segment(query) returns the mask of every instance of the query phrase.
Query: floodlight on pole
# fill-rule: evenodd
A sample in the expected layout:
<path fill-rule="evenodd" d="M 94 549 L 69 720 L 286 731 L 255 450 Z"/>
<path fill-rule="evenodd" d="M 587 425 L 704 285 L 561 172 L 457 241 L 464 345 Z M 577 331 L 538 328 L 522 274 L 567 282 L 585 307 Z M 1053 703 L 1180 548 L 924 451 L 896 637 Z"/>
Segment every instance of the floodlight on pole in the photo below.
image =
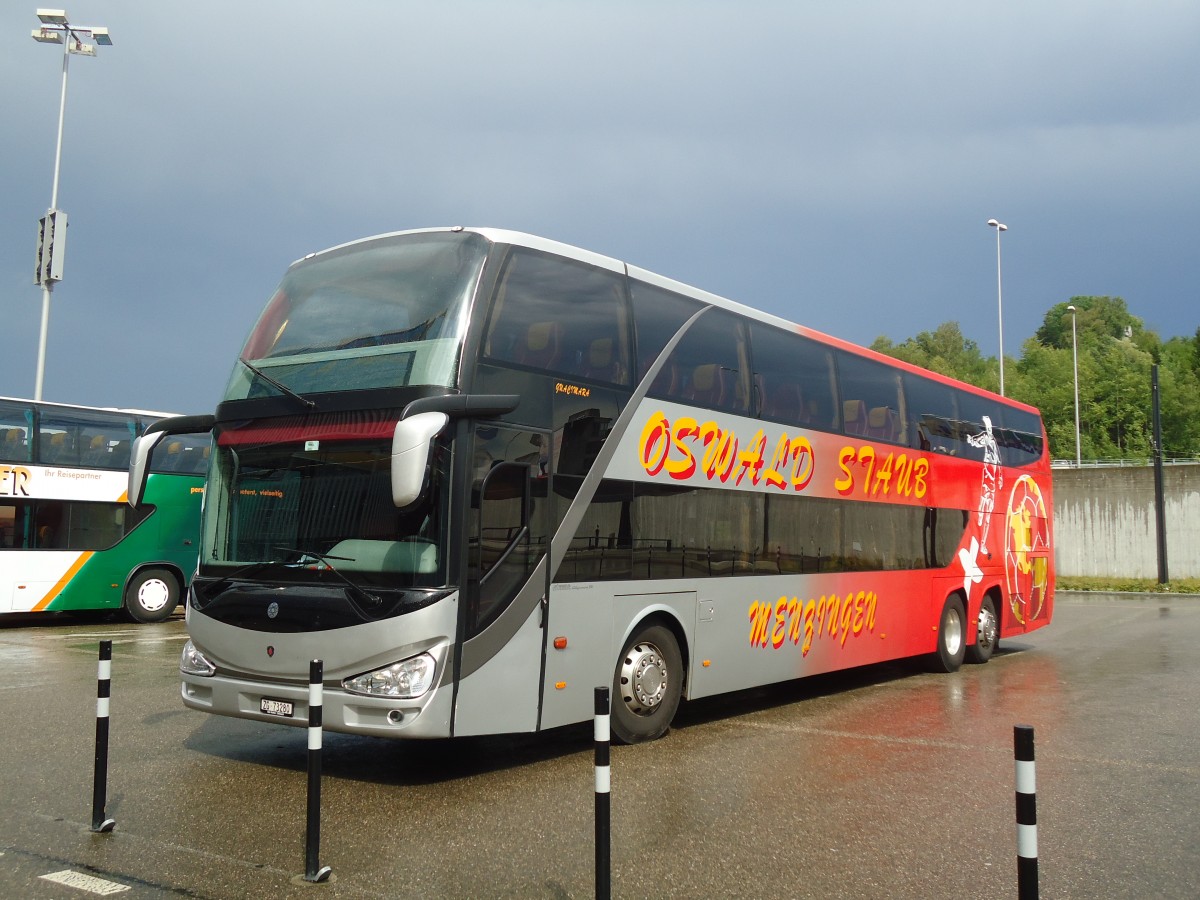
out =
<path fill-rule="evenodd" d="M 1077 351 L 1076 306 L 1068 304 L 1067 309 L 1072 314 L 1072 339 L 1074 386 L 1074 413 L 1075 435 L 1076 463 L 1078 469 L 1081 465 L 1080 436 L 1079 378 L 1078 373 Z"/>
<path fill-rule="evenodd" d="M 66 213 L 58 209 L 58 196 L 69 59 L 71 54 L 95 56 L 95 45 L 84 41 L 94 40 L 95 44 L 111 46 L 112 42 L 107 26 L 71 26 L 65 10 L 40 8 L 35 11 L 42 27 L 33 30 L 32 36 L 37 42 L 64 44 L 61 91 L 51 201 L 46 217 L 40 220 L 34 283 L 42 287 L 43 303 L 34 400 L 42 399 L 51 294 L 55 283 L 62 280 L 67 222 Z"/>
<path fill-rule="evenodd" d="M 1005 396 L 1004 377 L 1003 317 L 1002 299 L 1001 276 L 1000 234 L 1009 227 L 993 218 L 986 221 L 989 226 L 996 228 L 997 246 L 997 282 L 999 329 L 999 383 L 1001 396 Z"/>

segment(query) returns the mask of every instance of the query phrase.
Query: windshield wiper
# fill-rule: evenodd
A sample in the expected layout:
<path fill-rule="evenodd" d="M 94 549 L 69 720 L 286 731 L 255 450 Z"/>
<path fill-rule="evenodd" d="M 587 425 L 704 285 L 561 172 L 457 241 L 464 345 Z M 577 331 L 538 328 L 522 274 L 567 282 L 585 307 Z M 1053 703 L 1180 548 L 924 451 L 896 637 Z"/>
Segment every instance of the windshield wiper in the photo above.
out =
<path fill-rule="evenodd" d="M 368 592 L 335 567 L 329 560 L 353 561 L 353 558 L 323 554 L 316 551 L 278 546 L 273 550 L 296 554 L 302 557 L 310 557 L 324 563 L 326 570 L 331 572 L 344 582 L 351 597 L 361 604 L 376 607 L 382 605 L 383 599 L 375 594 Z M 297 564 L 304 564 L 305 560 L 301 559 Z"/>
<path fill-rule="evenodd" d="M 278 380 L 271 376 L 266 374 L 263 370 L 243 358 L 239 358 L 239 362 L 247 368 L 254 374 L 286 395 L 300 402 L 310 409 L 315 408 L 316 403 L 293 390 Z"/>
<path fill-rule="evenodd" d="M 283 560 L 266 560 L 252 563 L 242 566 L 223 576 L 205 588 L 205 592 L 210 599 L 228 584 L 240 577 L 274 566 L 286 567 L 292 565 Z"/>

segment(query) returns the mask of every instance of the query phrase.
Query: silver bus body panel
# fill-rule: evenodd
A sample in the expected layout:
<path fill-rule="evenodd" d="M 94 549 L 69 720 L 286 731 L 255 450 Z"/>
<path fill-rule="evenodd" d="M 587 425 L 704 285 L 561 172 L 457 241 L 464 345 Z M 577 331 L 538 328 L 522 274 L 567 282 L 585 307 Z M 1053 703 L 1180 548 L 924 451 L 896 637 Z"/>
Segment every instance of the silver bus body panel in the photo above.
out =
<path fill-rule="evenodd" d="M 471 735 L 536 731 L 538 724 L 538 681 L 544 634 L 540 605 L 531 611 L 517 630 L 484 664 L 460 679 L 455 714 L 454 735 Z"/>
<path fill-rule="evenodd" d="M 636 625 L 652 617 L 671 620 L 683 635 L 682 650 L 687 655 L 696 616 L 696 591 L 690 590 L 666 591 L 662 582 L 646 582 L 646 593 L 626 593 L 631 587 L 630 582 L 558 583 L 551 592 L 546 673 L 543 688 L 542 728 L 548 728 L 585 721 L 594 714 L 594 688 L 611 686 L 618 657 Z M 567 637 L 566 648 L 559 650 L 553 647 L 554 638 Z"/>
<path fill-rule="evenodd" d="M 187 627 L 193 643 L 217 669 L 217 674 L 207 677 L 183 674 L 182 698 L 186 706 L 213 713 L 303 726 L 307 723 L 309 661 L 319 659 L 323 661 L 325 682 L 323 724 L 328 730 L 384 736 L 449 737 L 453 687 L 450 675 L 458 606 L 457 593 L 430 606 L 395 618 L 338 629 L 297 633 L 256 631 L 223 624 L 190 607 L 187 611 Z M 369 697 L 346 691 L 339 686 L 343 680 L 423 653 L 428 651 L 438 663 L 433 686 L 424 696 L 409 700 Z M 290 720 L 261 713 L 259 701 L 263 697 L 292 701 L 296 712 Z M 387 714 L 395 709 L 404 715 L 396 724 L 388 721 Z"/>
<path fill-rule="evenodd" d="M 922 646 L 927 653 L 936 648 L 936 632 L 926 625 L 950 587 L 934 589 L 929 598 L 930 612 L 917 615 L 920 599 L 911 597 L 910 572 L 867 572 L 848 578 L 846 573 L 788 575 L 770 574 L 705 579 L 700 585 L 686 579 L 555 584 L 551 594 L 548 640 L 567 637 L 565 650 L 548 649 L 544 684 L 542 728 L 581 722 L 591 715 L 594 686 L 610 685 L 622 646 L 636 627 L 649 618 L 670 619 L 678 626 L 687 674 L 684 697 L 698 699 L 753 688 L 846 668 L 846 649 L 854 651 L 853 665 L 867 665 L 897 658 L 895 647 Z M 827 602 L 830 610 L 837 596 L 836 624 L 831 616 L 822 623 L 810 611 Z M 757 620 L 754 614 L 756 604 L 767 609 Z"/>

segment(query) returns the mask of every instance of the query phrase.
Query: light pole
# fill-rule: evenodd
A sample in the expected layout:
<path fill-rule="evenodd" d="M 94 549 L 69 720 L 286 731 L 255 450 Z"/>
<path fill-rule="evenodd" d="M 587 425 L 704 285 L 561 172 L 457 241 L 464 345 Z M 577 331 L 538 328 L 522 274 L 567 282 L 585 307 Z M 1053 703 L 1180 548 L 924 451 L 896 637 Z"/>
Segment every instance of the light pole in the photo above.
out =
<path fill-rule="evenodd" d="M 1000 233 L 1007 230 L 1006 225 L 993 218 L 988 220 L 987 225 L 996 228 L 997 246 L 997 282 L 999 325 L 999 370 L 1000 392 L 1001 396 L 1005 396 L 1004 379 L 1003 315 L 1002 303 Z"/>
<path fill-rule="evenodd" d="M 1081 465 L 1080 437 L 1079 388 L 1077 354 L 1076 307 L 1068 304 L 1067 309 L 1072 315 L 1073 372 L 1074 376 L 1074 398 L 1075 430 L 1076 465 L 1078 469 Z"/>
<path fill-rule="evenodd" d="M 36 260 L 35 283 L 41 286 L 43 298 L 40 336 L 34 400 L 42 399 L 51 294 L 55 283 L 62 280 L 67 224 L 66 214 L 57 208 L 69 59 L 70 54 L 96 56 L 95 46 L 85 40 L 94 40 L 96 44 L 111 45 L 108 28 L 100 26 L 71 26 L 65 10 L 39 8 L 36 12 L 42 27 L 33 30 L 32 37 L 39 42 L 64 44 L 61 93 L 51 201 L 46 217 L 41 219 Z"/>

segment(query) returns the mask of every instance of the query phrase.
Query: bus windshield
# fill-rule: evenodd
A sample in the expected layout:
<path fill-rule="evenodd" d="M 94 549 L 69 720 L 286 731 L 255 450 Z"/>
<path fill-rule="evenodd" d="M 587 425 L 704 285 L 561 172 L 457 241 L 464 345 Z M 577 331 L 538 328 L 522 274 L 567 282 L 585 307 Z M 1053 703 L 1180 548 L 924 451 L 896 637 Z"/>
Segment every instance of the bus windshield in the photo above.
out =
<path fill-rule="evenodd" d="M 411 508 L 396 509 L 390 487 L 390 437 L 365 436 L 342 439 L 256 440 L 232 430 L 219 435 L 211 482 L 220 486 L 203 512 L 201 574 L 225 577 L 254 564 L 278 562 L 290 575 L 287 580 L 312 581 L 329 569 L 362 585 L 399 588 L 440 586 L 446 583 L 442 531 L 447 487 L 442 470 L 449 448 L 435 448 L 429 489 Z"/>
<path fill-rule="evenodd" d="M 470 300 L 489 245 L 478 235 L 452 232 L 395 235 L 345 246 L 296 263 L 285 276 L 247 340 L 238 363 L 227 386 L 225 401 L 279 395 L 280 387 L 300 394 L 424 385 L 450 386 L 455 380 Z"/>

